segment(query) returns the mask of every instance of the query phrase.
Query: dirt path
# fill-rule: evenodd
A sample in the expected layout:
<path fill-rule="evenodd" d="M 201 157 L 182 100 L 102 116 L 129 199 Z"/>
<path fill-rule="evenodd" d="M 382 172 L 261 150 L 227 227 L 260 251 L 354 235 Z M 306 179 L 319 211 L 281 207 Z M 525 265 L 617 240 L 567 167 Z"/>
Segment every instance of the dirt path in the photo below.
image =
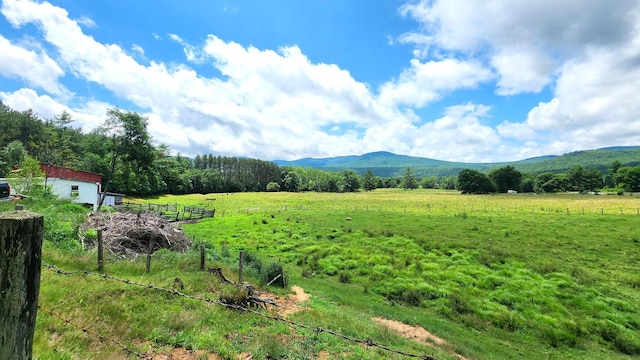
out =
<path fill-rule="evenodd" d="M 281 306 L 274 308 L 279 315 L 284 316 L 303 310 L 304 306 L 300 304 L 310 300 L 310 295 L 304 292 L 304 289 L 299 286 L 295 285 L 290 288 L 295 293 L 282 296 L 276 296 L 275 301 Z M 274 296 L 271 294 L 266 294 L 270 297 Z"/>
<path fill-rule="evenodd" d="M 443 339 L 431 333 L 422 327 L 409 325 L 398 321 L 377 317 L 375 317 L 371 320 L 388 328 L 403 337 L 414 340 L 423 344 L 435 346 L 442 349 L 445 349 L 462 360 L 470 360 L 458 354 L 454 351 L 449 343 Z"/>

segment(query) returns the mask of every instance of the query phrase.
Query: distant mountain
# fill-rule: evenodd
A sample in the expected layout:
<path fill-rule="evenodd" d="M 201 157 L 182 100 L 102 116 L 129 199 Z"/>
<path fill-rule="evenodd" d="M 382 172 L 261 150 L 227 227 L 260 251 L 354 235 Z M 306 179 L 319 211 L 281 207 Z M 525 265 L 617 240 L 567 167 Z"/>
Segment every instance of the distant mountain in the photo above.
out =
<path fill-rule="evenodd" d="M 617 160 L 624 166 L 640 166 L 640 146 L 621 146 L 619 147 L 611 147 L 594 150 L 577 151 L 558 156 L 554 155 L 541 156 L 512 162 L 488 163 L 473 163 L 453 162 L 395 154 L 383 151 L 369 153 L 358 155 L 323 158 L 306 158 L 292 161 L 278 160 L 273 161 L 280 166 L 305 167 L 315 168 L 327 171 L 341 171 L 349 168 L 363 175 L 369 169 L 376 175 L 384 177 L 401 176 L 408 166 L 420 177 L 429 176 L 445 176 L 456 175 L 462 170 L 467 168 L 482 171 L 487 171 L 493 168 L 511 165 L 520 171 L 537 173 L 546 172 L 564 172 L 577 165 L 585 167 L 594 167 L 602 171 L 606 171 L 612 162 Z"/>

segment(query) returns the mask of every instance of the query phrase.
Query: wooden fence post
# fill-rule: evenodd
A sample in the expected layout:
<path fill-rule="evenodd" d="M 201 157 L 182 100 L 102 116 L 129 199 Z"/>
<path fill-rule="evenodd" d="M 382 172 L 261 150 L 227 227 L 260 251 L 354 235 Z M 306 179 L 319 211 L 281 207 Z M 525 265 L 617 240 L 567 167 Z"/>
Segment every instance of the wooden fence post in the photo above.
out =
<path fill-rule="evenodd" d="M 200 248 L 200 270 L 204 270 L 205 268 L 205 260 L 206 256 L 205 245 L 201 245 Z"/>
<path fill-rule="evenodd" d="M 150 240 L 149 245 L 147 256 L 146 265 L 146 273 L 148 273 L 150 272 L 151 260 L 152 250 L 153 252 L 154 241 L 152 240 Z"/>
<path fill-rule="evenodd" d="M 239 254 L 239 283 L 242 283 L 243 281 L 243 255 L 244 251 L 242 249 Z"/>
<path fill-rule="evenodd" d="M 0 214 L 0 359 L 31 359 L 40 285 L 41 259 L 44 220 L 42 215 L 24 211 L 8 211 Z"/>
<path fill-rule="evenodd" d="M 97 250 L 98 264 L 98 271 L 103 271 L 104 269 L 103 254 L 103 230 L 98 228 L 97 232 L 97 236 L 98 246 Z"/>

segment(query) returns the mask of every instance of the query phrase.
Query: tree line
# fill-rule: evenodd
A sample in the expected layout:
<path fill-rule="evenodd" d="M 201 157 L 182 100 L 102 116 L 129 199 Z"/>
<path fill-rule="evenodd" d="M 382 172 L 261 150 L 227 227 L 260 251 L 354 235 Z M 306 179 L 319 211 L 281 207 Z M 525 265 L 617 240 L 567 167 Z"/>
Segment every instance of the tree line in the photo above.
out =
<path fill-rule="evenodd" d="M 595 191 L 606 187 L 626 191 L 640 191 L 640 167 L 624 167 L 617 161 L 613 162 L 606 173 L 594 168 L 577 166 L 565 173 L 521 173 L 511 166 L 500 167 L 485 173 L 465 168 L 456 176 L 418 178 L 411 168 L 407 168 L 403 176 L 382 178 L 369 170 L 362 174 L 349 170 L 333 172 L 310 168 L 281 166 L 265 160 L 208 154 L 198 154 L 192 159 L 171 152 L 167 145 L 154 143 L 148 132 L 148 120 L 138 113 L 115 108 L 109 109 L 102 125 L 89 133 L 72 126 L 73 118 L 66 111 L 50 119 L 42 119 L 31 110 L 18 112 L 0 102 L 0 177 L 5 177 L 13 171 L 32 168 L 39 162 L 102 174 L 102 191 L 118 192 L 138 196 L 171 194 L 260 191 L 300 191 L 337 192 L 370 191 L 380 188 L 403 188 L 409 190 L 423 188 L 457 189 L 464 193 L 488 193 L 512 190 L 528 192 Z"/>

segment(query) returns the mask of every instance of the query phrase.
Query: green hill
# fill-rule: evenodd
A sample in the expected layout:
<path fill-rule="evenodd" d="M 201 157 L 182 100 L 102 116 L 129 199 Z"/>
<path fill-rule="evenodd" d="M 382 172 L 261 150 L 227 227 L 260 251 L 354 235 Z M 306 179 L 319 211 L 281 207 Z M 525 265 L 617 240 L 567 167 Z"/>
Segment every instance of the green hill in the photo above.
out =
<path fill-rule="evenodd" d="M 496 167 L 511 165 L 520 171 L 537 173 L 546 172 L 563 172 L 575 166 L 594 167 L 602 171 L 606 171 L 612 162 L 616 160 L 624 166 L 637 166 L 640 162 L 640 146 L 635 147 L 615 147 L 573 152 L 558 156 L 550 155 L 509 162 L 487 163 L 474 163 L 452 162 L 433 159 L 394 154 L 389 152 L 374 152 L 360 155 L 325 158 L 306 158 L 292 161 L 276 160 L 275 162 L 280 166 L 309 167 L 329 171 L 341 171 L 349 168 L 363 175 L 368 169 L 378 176 L 387 177 L 400 176 L 408 166 L 419 176 L 446 176 L 455 175 L 465 168 L 486 171 Z"/>

